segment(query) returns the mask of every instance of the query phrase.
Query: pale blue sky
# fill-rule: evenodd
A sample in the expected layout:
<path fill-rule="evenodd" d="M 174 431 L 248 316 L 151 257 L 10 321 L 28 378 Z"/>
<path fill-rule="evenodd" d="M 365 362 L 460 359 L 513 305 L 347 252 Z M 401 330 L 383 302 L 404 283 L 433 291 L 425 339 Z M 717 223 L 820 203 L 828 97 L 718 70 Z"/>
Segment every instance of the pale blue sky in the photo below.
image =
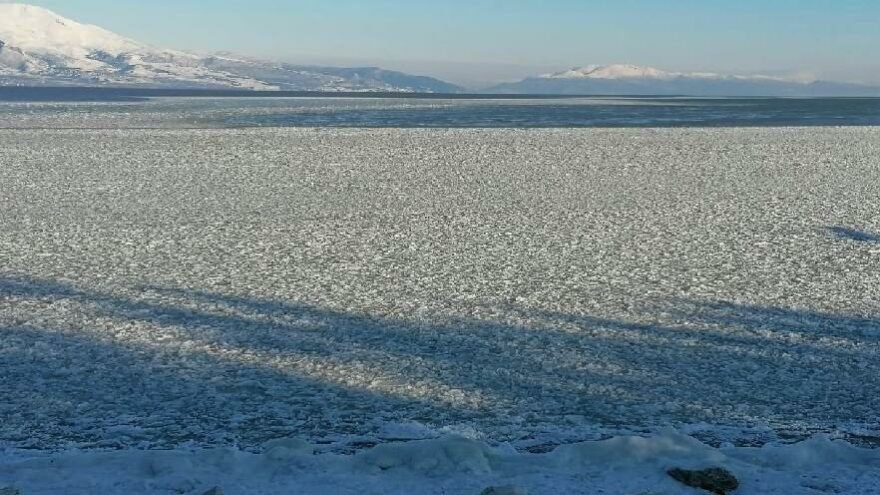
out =
<path fill-rule="evenodd" d="M 341 64 L 373 64 L 425 73 L 476 84 L 484 80 L 512 79 L 544 71 L 591 64 L 632 63 L 676 70 L 704 70 L 752 73 L 810 73 L 823 78 L 880 83 L 880 0 L 448 0 L 442 1 L 386 0 L 33 0 L 29 1 L 80 21 L 95 24 L 153 45 L 201 51 L 229 50 L 248 55 L 277 58 L 295 62 Z"/>

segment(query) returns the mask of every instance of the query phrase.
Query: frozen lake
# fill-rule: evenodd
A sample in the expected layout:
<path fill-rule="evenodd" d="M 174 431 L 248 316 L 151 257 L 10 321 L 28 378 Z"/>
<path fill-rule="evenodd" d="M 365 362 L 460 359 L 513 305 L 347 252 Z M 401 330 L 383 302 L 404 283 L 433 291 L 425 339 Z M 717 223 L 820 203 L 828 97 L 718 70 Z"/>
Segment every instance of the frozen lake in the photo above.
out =
<path fill-rule="evenodd" d="M 673 426 L 714 444 L 727 441 L 742 445 L 806 438 L 817 431 L 871 445 L 880 431 L 880 214 L 880 131 L 875 128 L 766 129 L 490 130 L 342 130 L 338 129 L 164 130 L 0 130 L 0 397 L 0 442 L 17 448 L 210 446 L 235 444 L 250 449 L 279 436 L 299 436 L 345 453 L 382 441 L 456 432 L 491 443 L 510 442 L 520 450 L 541 451 L 561 443 Z"/>

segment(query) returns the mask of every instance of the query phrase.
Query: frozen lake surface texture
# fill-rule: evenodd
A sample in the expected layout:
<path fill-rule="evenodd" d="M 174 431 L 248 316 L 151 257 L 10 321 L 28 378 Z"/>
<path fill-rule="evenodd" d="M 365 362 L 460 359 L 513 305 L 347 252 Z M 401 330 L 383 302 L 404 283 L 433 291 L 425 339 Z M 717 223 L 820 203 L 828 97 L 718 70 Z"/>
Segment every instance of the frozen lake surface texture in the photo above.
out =
<path fill-rule="evenodd" d="M 512 480 L 533 493 L 690 494 L 663 475 L 664 459 L 710 459 L 746 474 L 741 493 L 875 493 L 880 475 L 880 299 L 880 129 L 872 127 L 665 129 L 198 129 L 193 116 L 121 110 L 118 104 L 15 104 L 0 108 L 0 454 L 0 483 L 39 493 L 193 493 L 224 483 L 226 493 L 285 493 L 285 475 L 307 493 L 477 493 L 489 483 Z M 266 441 L 298 437 L 291 447 L 268 449 Z M 633 464 L 606 466 L 616 452 Z M 609 437 L 629 444 L 596 447 Z"/>

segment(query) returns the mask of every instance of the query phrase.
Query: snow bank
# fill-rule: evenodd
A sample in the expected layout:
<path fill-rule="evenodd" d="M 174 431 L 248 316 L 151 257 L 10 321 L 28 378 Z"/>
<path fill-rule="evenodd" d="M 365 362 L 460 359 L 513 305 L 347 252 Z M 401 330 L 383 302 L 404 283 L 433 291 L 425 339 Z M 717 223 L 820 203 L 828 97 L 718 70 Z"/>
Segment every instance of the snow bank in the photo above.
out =
<path fill-rule="evenodd" d="M 315 448 L 298 439 L 282 439 L 269 442 L 261 455 L 232 449 L 155 451 L 71 452 L 56 454 L 7 454 L 0 458 L 0 486 L 14 486 L 27 495 L 52 494 L 201 494 L 217 485 L 227 494 L 322 494 L 326 493 L 439 494 L 477 494 L 489 486 L 512 485 L 529 494 L 629 493 L 674 494 L 693 493 L 664 474 L 668 468 L 721 466 L 736 474 L 742 486 L 738 493 L 816 494 L 821 493 L 880 494 L 880 450 L 865 449 L 819 437 L 793 445 L 769 445 L 759 448 L 712 448 L 688 436 L 671 431 L 649 438 L 631 436 L 562 446 L 547 454 L 524 454 L 504 446 L 495 447 L 453 435 L 440 439 L 382 444 L 354 455 L 314 454 Z"/>

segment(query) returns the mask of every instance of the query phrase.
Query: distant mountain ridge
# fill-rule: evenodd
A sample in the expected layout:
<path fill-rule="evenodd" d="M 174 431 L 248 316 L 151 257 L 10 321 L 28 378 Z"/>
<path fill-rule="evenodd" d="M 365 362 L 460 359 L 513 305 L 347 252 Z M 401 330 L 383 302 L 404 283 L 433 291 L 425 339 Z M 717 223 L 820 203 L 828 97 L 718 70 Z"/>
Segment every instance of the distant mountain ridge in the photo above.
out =
<path fill-rule="evenodd" d="M 514 94 L 581 95 L 673 95 L 708 96 L 880 96 L 880 88 L 853 84 L 822 81 L 803 81 L 782 77 L 762 75 L 735 75 L 701 72 L 671 72 L 649 67 L 623 64 L 604 66 L 594 65 L 528 78 L 517 82 L 501 84 L 484 90 L 488 93 Z"/>
<path fill-rule="evenodd" d="M 671 72 L 649 67 L 625 64 L 603 65 L 590 65 L 561 72 L 539 76 L 539 78 L 548 79 L 641 79 L 672 80 L 682 78 L 709 80 L 729 79 L 744 80 L 752 80 L 790 82 L 796 82 L 790 78 L 761 75 L 729 75 L 705 72 Z"/>
<path fill-rule="evenodd" d="M 22 4 L 0 3 L 0 85 L 31 86 L 131 86 L 144 88 L 277 90 L 331 92 L 376 92 L 463 93 L 462 87 L 431 77 L 414 75 L 372 67 L 345 68 L 282 63 L 248 58 L 226 53 L 203 56 L 175 50 L 156 48 L 95 26 L 78 23 L 43 8 Z M 634 65 L 619 64 L 605 66 L 593 65 L 528 78 L 483 89 L 480 93 L 554 95 L 673 95 L 708 96 L 880 96 L 880 88 L 852 84 L 821 81 L 802 81 L 767 75 L 730 75 L 700 72 L 674 72 Z"/>
<path fill-rule="evenodd" d="M 200 56 L 180 51 L 155 48 L 113 33 L 100 27 L 82 24 L 63 17 L 43 8 L 22 4 L 0 4 L 0 85 L 32 85 L 128 86 L 188 88 L 231 88 L 261 90 L 332 91 L 443 92 L 455 93 L 461 90 L 458 86 L 430 77 L 412 75 L 373 67 L 344 68 L 295 65 L 243 58 L 227 54 Z"/>

